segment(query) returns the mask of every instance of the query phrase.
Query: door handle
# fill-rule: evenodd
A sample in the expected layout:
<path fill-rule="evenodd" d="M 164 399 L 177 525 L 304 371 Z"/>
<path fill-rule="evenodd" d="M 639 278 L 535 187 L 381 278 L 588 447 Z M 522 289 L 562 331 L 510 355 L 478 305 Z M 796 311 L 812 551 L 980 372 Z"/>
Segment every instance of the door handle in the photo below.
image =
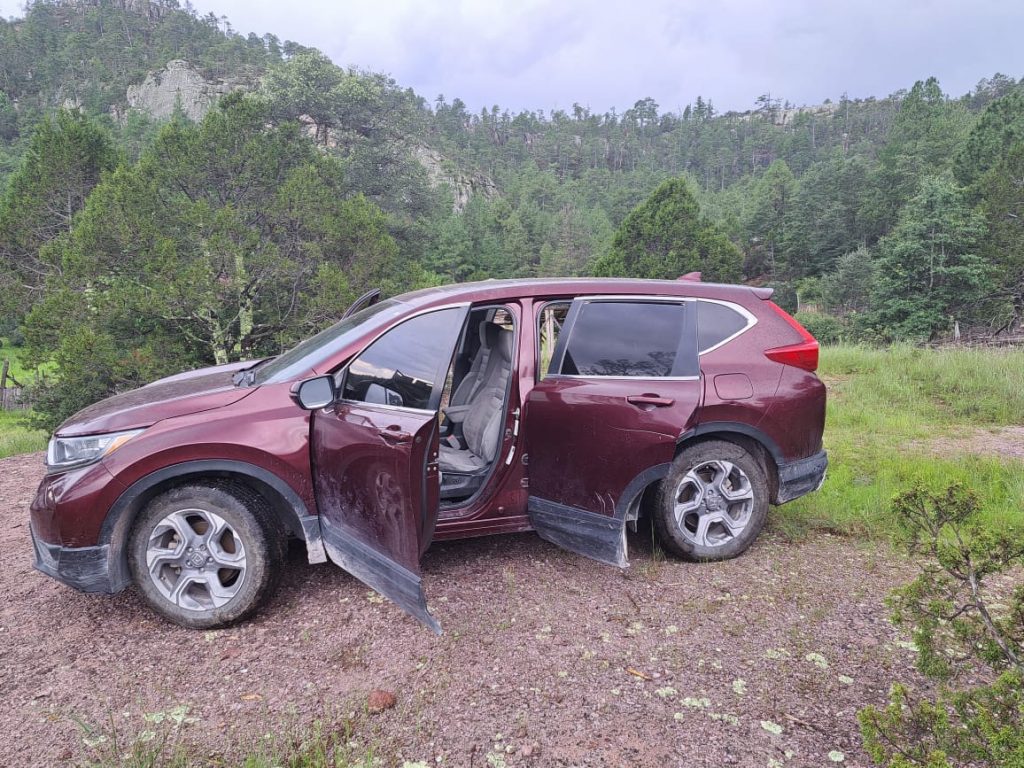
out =
<path fill-rule="evenodd" d="M 631 395 L 626 397 L 627 402 L 631 404 L 641 406 L 666 407 L 674 404 L 674 399 L 662 397 L 656 394 L 646 393 L 642 395 Z"/>
<path fill-rule="evenodd" d="M 393 443 L 406 443 L 412 441 L 412 434 L 400 430 L 402 429 L 395 424 L 386 428 L 379 430 L 379 434 L 388 442 Z"/>

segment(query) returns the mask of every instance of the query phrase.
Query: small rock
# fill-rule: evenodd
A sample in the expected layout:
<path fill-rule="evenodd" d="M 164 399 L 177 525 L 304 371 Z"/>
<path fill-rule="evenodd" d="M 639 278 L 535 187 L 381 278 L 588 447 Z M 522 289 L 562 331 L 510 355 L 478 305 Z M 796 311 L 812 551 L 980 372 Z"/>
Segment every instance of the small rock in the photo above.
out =
<path fill-rule="evenodd" d="M 541 752 L 541 748 L 539 742 L 534 742 L 530 744 L 522 746 L 520 750 L 520 756 L 524 758 L 538 757 Z"/>
<path fill-rule="evenodd" d="M 367 706 L 370 713 L 376 714 L 382 712 L 387 709 L 393 708 L 397 702 L 397 698 L 393 692 L 377 689 L 370 692 L 367 699 Z"/>

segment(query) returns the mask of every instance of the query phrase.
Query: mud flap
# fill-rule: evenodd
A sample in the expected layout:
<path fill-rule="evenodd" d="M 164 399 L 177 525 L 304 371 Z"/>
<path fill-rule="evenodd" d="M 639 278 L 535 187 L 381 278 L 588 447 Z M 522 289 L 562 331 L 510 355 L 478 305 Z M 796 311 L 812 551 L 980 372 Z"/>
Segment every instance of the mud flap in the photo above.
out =
<path fill-rule="evenodd" d="M 421 622 L 438 635 L 442 633 L 438 622 L 428 611 L 421 578 L 417 575 L 374 549 L 343 533 L 338 527 L 325 518 L 321 522 L 324 546 L 331 561 L 372 589 L 393 602 L 404 611 Z"/>
<path fill-rule="evenodd" d="M 532 526 L 542 538 L 560 547 L 615 567 L 628 568 L 625 519 L 605 516 L 531 496 L 528 505 L 528 513 Z"/>

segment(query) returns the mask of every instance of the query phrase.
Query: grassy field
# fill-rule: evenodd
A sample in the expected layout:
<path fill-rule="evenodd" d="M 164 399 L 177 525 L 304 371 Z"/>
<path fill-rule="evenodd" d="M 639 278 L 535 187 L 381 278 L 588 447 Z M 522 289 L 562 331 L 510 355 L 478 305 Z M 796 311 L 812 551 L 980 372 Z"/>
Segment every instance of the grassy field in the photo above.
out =
<path fill-rule="evenodd" d="M 41 432 L 30 428 L 27 423 L 29 413 L 25 411 L 0 411 L 0 458 L 44 449 L 48 436 Z M 0 365 L 5 359 L 10 362 L 9 373 L 18 382 L 23 385 L 29 385 L 34 379 L 34 370 L 25 366 L 21 348 L 12 347 L 7 338 L 0 337 Z"/>
<path fill-rule="evenodd" d="M 26 365 L 22 348 L 11 346 L 9 338 L 4 337 L 0 337 L 0 364 L 6 359 L 10 362 L 9 374 L 22 385 L 28 385 L 33 381 L 35 370 Z"/>
<path fill-rule="evenodd" d="M 0 411 L 0 458 L 25 453 L 43 450 L 46 446 L 48 436 L 43 432 L 30 428 L 26 422 L 28 411 Z"/>
<path fill-rule="evenodd" d="M 985 520 L 993 525 L 1024 525 L 1024 463 L 999 456 L 1000 427 L 1024 425 L 1024 351 L 972 349 L 929 350 L 906 347 L 883 349 L 835 347 L 822 349 L 820 374 L 830 388 L 825 442 L 831 459 L 828 479 L 821 491 L 772 511 L 774 528 L 794 533 L 815 528 L 871 537 L 888 535 L 893 525 L 887 511 L 891 497 L 918 481 L 938 489 L 958 480 L 977 491 L 985 511 Z M 957 443 L 989 430 L 993 433 L 983 456 L 964 452 Z"/>

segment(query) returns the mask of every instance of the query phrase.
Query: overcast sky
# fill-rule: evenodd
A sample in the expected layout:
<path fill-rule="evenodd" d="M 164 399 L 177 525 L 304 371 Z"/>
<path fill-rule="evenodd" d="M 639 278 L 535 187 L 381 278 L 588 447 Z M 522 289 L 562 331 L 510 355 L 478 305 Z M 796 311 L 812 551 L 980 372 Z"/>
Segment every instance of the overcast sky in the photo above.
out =
<path fill-rule="evenodd" d="M 765 91 L 798 104 L 816 104 L 847 92 L 851 96 L 883 96 L 930 75 L 938 76 L 946 92 L 959 95 L 997 71 L 1019 78 L 1024 76 L 1024 3 L 1017 0 L 785 0 L 625 0 L 618 2 L 562 0 L 192 0 L 198 12 L 228 16 L 236 32 L 272 33 L 325 51 L 336 63 L 387 72 L 431 101 L 439 94 L 462 98 L 472 110 L 496 104 L 513 109 L 570 109 L 575 101 L 601 113 L 612 106 L 622 110 L 644 96 L 653 96 L 663 111 L 682 108 L 699 94 L 712 99 L 719 111 L 749 109 Z M 0 15 L 20 15 L 21 0 L 0 0 Z"/>

